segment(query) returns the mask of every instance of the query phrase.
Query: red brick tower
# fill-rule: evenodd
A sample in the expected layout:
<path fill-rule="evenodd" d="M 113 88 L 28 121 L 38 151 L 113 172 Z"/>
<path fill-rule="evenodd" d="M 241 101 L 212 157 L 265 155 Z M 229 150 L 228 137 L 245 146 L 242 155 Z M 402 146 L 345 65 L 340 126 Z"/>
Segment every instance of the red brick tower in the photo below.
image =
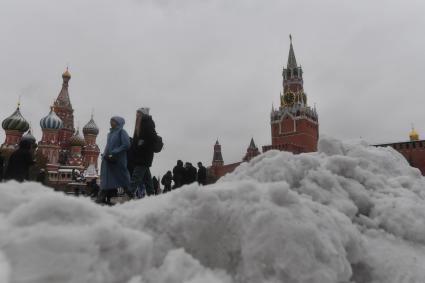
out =
<path fill-rule="evenodd" d="M 260 155 L 260 153 L 257 146 L 256 146 L 254 141 L 252 137 L 249 147 L 247 148 L 247 152 L 244 158 L 243 159 L 244 162 L 248 162 L 253 158 L 259 155 Z"/>
<path fill-rule="evenodd" d="M 283 92 L 280 96 L 281 103 L 279 109 L 272 109 L 271 116 L 271 127 L 272 145 L 262 147 L 264 152 L 273 149 L 294 152 L 292 153 L 312 152 L 317 150 L 317 145 L 319 133 L 318 115 L 315 108 L 309 107 L 307 103 L 307 96 L 303 88 L 303 72 L 301 66 L 298 66 L 296 60 L 292 42 L 292 38 L 290 35 L 290 47 L 287 65 L 283 70 Z"/>
<path fill-rule="evenodd" d="M 71 75 L 68 69 L 62 74 L 63 81 L 62 88 L 54 104 L 55 112 L 63 122 L 63 128 L 59 132 L 59 138 L 61 149 L 63 152 L 63 154 L 68 154 L 70 147 L 69 140 L 73 135 L 75 131 L 74 126 L 74 118 L 73 113 L 74 111 L 71 104 L 68 90 L 69 80 L 71 79 Z"/>
<path fill-rule="evenodd" d="M 217 140 L 214 146 L 214 153 L 212 162 L 212 166 L 215 167 L 221 167 L 225 164 L 224 163 L 221 150 L 221 146 L 218 140 Z"/>
<path fill-rule="evenodd" d="M 38 145 L 38 151 L 42 153 L 48 160 L 47 167 L 48 171 L 53 171 L 59 169 L 60 149 L 61 149 L 60 144 L 59 138 L 60 132 L 63 126 L 63 122 L 56 114 L 52 106 L 49 114 L 40 120 L 40 124 L 42 131 L 42 138 Z"/>
<path fill-rule="evenodd" d="M 29 128 L 29 124 L 22 115 L 20 111 L 20 105 L 18 102 L 18 106 L 14 113 L 8 117 L 2 122 L 2 126 L 5 131 L 6 137 L 4 142 L 0 148 L 0 152 L 7 157 L 16 149 L 23 135 Z"/>
<path fill-rule="evenodd" d="M 87 168 L 91 165 L 95 165 L 96 171 L 98 168 L 98 158 L 100 153 L 100 149 L 96 143 L 96 139 L 99 133 L 99 129 L 94 120 L 92 114 L 90 121 L 83 127 L 83 131 L 85 142 L 85 146 L 83 150 L 83 163 L 85 168 Z"/>

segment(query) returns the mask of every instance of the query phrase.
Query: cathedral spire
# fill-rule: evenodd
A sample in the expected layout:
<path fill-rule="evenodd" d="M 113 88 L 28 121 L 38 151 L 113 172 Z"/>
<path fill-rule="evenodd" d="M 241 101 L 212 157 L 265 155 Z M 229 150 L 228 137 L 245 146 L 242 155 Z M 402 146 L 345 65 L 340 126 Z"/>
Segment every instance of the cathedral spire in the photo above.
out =
<path fill-rule="evenodd" d="M 293 47 L 292 40 L 292 36 L 291 34 L 289 35 L 290 39 L 290 48 L 288 58 L 287 67 L 288 69 L 292 69 L 297 68 L 297 64 Z"/>
<path fill-rule="evenodd" d="M 68 66 L 65 71 L 62 75 L 63 81 L 62 88 L 55 102 L 55 106 L 60 106 L 65 107 L 72 108 L 72 106 L 70 100 L 68 89 L 68 85 L 70 78 L 71 80 L 71 75 L 69 71 L 69 70 Z"/>

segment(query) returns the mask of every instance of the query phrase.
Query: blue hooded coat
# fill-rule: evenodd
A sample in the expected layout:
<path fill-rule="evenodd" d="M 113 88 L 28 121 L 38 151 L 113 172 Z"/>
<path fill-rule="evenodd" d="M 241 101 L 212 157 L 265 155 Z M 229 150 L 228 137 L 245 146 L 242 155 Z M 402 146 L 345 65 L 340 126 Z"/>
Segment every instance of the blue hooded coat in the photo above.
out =
<path fill-rule="evenodd" d="M 101 190 L 110 190 L 120 188 L 128 188 L 130 183 L 130 176 L 127 167 L 127 151 L 130 147 L 130 142 L 128 134 L 123 128 L 125 121 L 122 117 L 111 117 L 118 125 L 115 129 L 111 128 L 107 138 L 107 143 L 103 155 L 106 156 L 113 155 L 116 162 L 111 163 L 102 158 L 101 168 L 100 185 Z"/>

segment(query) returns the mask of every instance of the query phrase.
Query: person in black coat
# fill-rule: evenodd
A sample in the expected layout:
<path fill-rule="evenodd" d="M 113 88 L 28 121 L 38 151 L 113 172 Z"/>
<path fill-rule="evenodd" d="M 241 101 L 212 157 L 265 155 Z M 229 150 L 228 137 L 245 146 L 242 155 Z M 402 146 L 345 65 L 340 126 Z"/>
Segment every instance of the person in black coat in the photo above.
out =
<path fill-rule="evenodd" d="M 130 162 L 133 167 L 133 171 L 131 179 L 131 188 L 132 192 L 135 192 L 137 188 L 143 186 L 146 190 L 147 195 L 155 194 L 150 168 L 152 166 L 154 154 L 154 144 L 157 138 L 157 134 L 155 128 L 155 124 L 152 118 L 149 114 L 149 108 L 141 108 L 137 110 L 136 123 L 133 139 L 129 152 Z"/>
<path fill-rule="evenodd" d="M 44 185 L 46 184 L 46 174 L 45 169 L 41 168 L 43 169 L 40 169 L 39 173 L 38 173 L 36 181 Z"/>
<path fill-rule="evenodd" d="M 184 185 L 185 169 L 181 160 L 179 160 L 178 159 L 177 164 L 173 169 L 173 177 L 174 185 L 173 189 L 175 189 L 179 188 Z"/>
<path fill-rule="evenodd" d="M 163 193 L 165 193 L 171 191 L 172 180 L 173 178 L 171 171 L 167 171 L 167 173 L 162 177 L 161 182 L 161 183 L 164 187 Z"/>
<path fill-rule="evenodd" d="M 197 171 L 195 167 L 189 162 L 186 162 L 185 167 L 185 173 L 184 177 L 185 181 L 185 184 L 191 184 L 195 182 L 196 182 L 197 175 Z"/>
<path fill-rule="evenodd" d="M 1 154 L 0 152 L 0 182 L 4 181 L 3 180 L 4 170 L 4 159 L 2 155 Z"/>
<path fill-rule="evenodd" d="M 18 149 L 13 152 L 9 159 L 8 165 L 6 170 L 5 179 L 8 180 L 15 180 L 21 182 L 26 181 L 24 180 L 29 180 L 29 170 L 31 166 L 35 163 L 31 151 L 31 142 L 27 140 L 21 140 Z"/>
<path fill-rule="evenodd" d="M 160 194 L 160 185 L 158 180 L 155 175 L 152 179 L 154 190 L 154 194 Z"/>
<path fill-rule="evenodd" d="M 201 162 L 198 162 L 198 172 L 197 179 L 199 184 L 202 185 L 206 185 L 207 175 L 207 171 L 205 167 L 203 166 Z"/>

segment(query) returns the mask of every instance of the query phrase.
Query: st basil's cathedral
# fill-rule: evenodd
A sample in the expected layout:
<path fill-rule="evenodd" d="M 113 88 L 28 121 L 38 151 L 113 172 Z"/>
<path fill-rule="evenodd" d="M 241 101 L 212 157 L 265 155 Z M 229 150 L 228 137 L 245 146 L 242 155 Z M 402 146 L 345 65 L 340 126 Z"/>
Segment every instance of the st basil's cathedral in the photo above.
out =
<path fill-rule="evenodd" d="M 92 116 L 90 120 L 83 128 L 81 134 L 79 129 L 75 129 L 74 124 L 74 111 L 72 106 L 68 89 L 71 76 L 68 67 L 62 75 L 63 82 L 62 87 L 58 96 L 47 115 L 40 120 L 40 125 L 42 132 L 42 137 L 38 144 L 31 131 L 28 121 L 21 115 L 20 104 L 12 115 L 3 120 L 2 126 L 6 133 L 6 137 L 4 142 L 0 148 L 2 155 L 7 157 L 16 149 L 21 139 L 27 139 L 38 145 L 36 154 L 41 154 L 46 160 L 46 167 L 48 179 L 48 184 L 55 187 L 66 184 L 72 181 L 72 172 L 75 170 L 82 171 L 91 176 L 96 176 L 98 167 L 98 159 L 100 152 L 99 147 L 96 142 L 97 137 L 99 133 L 99 129 Z"/>

